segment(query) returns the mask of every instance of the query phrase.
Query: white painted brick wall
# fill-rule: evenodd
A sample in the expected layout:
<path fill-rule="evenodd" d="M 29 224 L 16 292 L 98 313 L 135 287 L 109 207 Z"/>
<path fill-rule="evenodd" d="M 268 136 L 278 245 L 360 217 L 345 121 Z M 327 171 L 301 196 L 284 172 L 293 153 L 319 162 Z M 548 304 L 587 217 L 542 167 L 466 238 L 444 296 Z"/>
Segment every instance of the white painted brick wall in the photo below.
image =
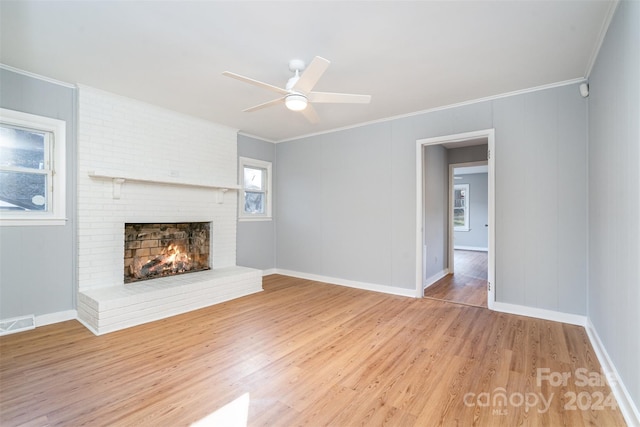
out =
<path fill-rule="evenodd" d="M 226 185 L 237 184 L 237 147 L 236 130 L 154 106 L 80 85 L 79 94 L 78 178 L 78 271 L 80 291 L 123 284 L 124 222 L 164 222 L 213 221 L 213 268 L 235 266 L 236 255 L 237 191 L 231 190 L 224 195 L 224 204 L 216 203 L 216 189 L 128 181 L 123 184 L 120 200 L 112 198 L 113 186 L 111 180 L 90 178 L 89 170 L 116 170 L 131 175 L 142 175 L 209 183 L 214 182 Z"/>

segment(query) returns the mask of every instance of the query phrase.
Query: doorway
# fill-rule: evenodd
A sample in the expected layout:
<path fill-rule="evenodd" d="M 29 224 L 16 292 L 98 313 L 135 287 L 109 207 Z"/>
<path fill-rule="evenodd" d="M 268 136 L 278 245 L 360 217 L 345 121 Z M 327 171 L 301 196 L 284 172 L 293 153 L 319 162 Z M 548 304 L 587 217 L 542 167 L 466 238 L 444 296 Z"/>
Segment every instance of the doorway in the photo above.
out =
<path fill-rule="evenodd" d="M 488 264 L 488 161 L 482 161 L 449 164 L 448 193 L 448 241 L 449 253 L 448 274 L 434 283 L 427 283 L 423 297 L 487 308 Z M 448 148 L 448 159 L 459 158 L 460 154 L 472 158 L 481 156 L 485 158 L 489 147 L 485 143 L 474 147 L 471 151 L 466 148 Z"/>
<path fill-rule="evenodd" d="M 484 306 L 491 309 L 495 300 L 494 259 L 494 241 L 495 231 L 494 220 L 495 168 L 494 129 L 418 140 L 416 148 L 417 192 L 416 227 L 418 231 L 416 241 L 416 297 L 428 296 L 465 304 Z M 483 167 L 486 172 L 486 182 L 487 216 L 479 226 L 477 221 L 472 225 L 468 205 L 471 186 L 460 185 L 456 194 L 456 167 L 462 168 L 466 167 L 473 168 Z M 442 191 L 446 198 L 432 192 L 434 172 L 437 182 L 441 174 L 433 160 L 448 150 L 484 145 L 487 155 L 484 164 L 452 161 L 450 154 L 447 161 L 449 182 Z M 464 238 L 456 244 L 455 227 L 460 231 L 466 229 L 467 237 L 471 235 L 470 230 L 486 231 L 486 243 L 465 244 Z M 433 264 L 442 254 L 446 257 L 434 271 Z M 434 215 L 433 211 L 446 213 L 446 218 L 441 222 L 441 215 Z M 437 154 L 427 161 L 428 149 Z M 446 238 L 438 239 L 439 233 L 446 233 Z M 478 172 L 483 169 L 471 169 L 463 172 Z M 473 219 L 478 220 L 482 215 L 476 215 Z M 470 150 L 455 150 L 466 153 Z M 446 185 L 436 183 L 436 188 L 441 185 Z M 439 204 L 441 210 L 435 209 Z"/>

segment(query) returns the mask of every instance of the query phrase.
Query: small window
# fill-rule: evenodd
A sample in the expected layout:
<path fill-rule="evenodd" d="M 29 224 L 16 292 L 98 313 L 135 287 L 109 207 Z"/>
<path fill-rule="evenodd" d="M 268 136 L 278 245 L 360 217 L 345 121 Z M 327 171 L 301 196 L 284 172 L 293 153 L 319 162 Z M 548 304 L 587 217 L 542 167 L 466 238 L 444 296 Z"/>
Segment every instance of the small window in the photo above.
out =
<path fill-rule="evenodd" d="M 49 225 L 64 224 L 65 208 L 64 194 L 65 190 L 65 122 L 57 120 L 0 108 L 0 225 Z"/>
<path fill-rule="evenodd" d="M 469 231 L 469 209 L 468 205 L 469 195 L 469 184 L 457 184 L 454 186 L 453 209 L 453 215 L 454 231 Z"/>
<path fill-rule="evenodd" d="M 271 219 L 272 206 L 271 197 L 271 163 L 264 161 L 240 157 L 240 165 L 239 169 L 242 192 L 239 209 L 239 218 L 242 220 L 267 220 Z"/>

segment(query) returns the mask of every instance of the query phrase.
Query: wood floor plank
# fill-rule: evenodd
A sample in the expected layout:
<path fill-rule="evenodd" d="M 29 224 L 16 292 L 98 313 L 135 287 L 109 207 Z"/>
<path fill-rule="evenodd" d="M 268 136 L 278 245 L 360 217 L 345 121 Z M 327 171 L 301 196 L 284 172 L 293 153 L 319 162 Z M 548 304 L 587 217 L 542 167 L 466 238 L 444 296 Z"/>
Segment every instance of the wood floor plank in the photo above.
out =
<path fill-rule="evenodd" d="M 74 320 L 0 338 L 0 425 L 187 426 L 248 395 L 249 406 L 242 415 L 248 417 L 248 425 L 291 426 L 297 425 L 498 426 L 529 425 L 624 426 L 620 412 L 614 408 L 571 407 L 570 397 L 583 393 L 583 404 L 587 397 L 608 396 L 611 391 L 607 384 L 585 385 L 578 383 L 575 371 L 599 372 L 600 368 L 583 327 L 493 312 L 486 309 L 433 300 L 399 297 L 275 275 L 264 278 L 264 292 L 196 311 L 97 337 Z M 572 375 L 565 384 L 538 383 L 539 369 Z M 549 399 L 549 407 L 520 405 L 519 396 Z"/>

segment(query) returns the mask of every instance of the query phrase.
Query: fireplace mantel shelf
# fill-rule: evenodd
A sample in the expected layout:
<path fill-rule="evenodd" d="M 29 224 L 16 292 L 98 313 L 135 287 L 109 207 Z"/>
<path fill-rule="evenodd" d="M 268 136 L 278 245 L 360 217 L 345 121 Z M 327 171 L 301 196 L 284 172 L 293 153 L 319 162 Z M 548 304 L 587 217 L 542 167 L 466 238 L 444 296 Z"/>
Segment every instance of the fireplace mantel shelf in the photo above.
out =
<path fill-rule="evenodd" d="M 147 176 L 131 174 L 113 170 L 92 170 L 88 172 L 89 177 L 100 179 L 111 179 L 113 183 L 113 199 L 120 199 L 121 193 L 121 186 L 125 181 L 129 181 L 149 183 L 169 185 L 209 188 L 217 190 L 217 203 L 223 203 L 223 197 L 226 192 L 230 190 L 237 190 L 241 187 L 235 184 L 229 185 L 219 184 L 221 183 L 195 181 L 173 177 Z"/>

